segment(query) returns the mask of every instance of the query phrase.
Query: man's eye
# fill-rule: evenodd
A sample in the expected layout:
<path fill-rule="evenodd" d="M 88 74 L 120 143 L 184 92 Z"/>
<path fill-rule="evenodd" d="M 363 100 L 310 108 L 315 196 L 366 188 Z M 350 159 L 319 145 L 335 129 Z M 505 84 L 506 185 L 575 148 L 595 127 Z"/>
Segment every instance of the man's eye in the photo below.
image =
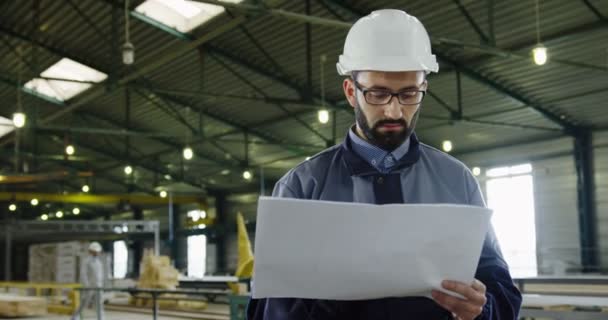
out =
<path fill-rule="evenodd" d="M 404 92 L 400 92 L 399 95 L 404 98 L 412 97 L 416 96 L 418 92 L 416 91 L 402 91 Z"/>
<path fill-rule="evenodd" d="M 371 97 L 378 98 L 385 98 L 390 95 L 390 93 L 383 91 L 368 91 L 368 93 Z"/>

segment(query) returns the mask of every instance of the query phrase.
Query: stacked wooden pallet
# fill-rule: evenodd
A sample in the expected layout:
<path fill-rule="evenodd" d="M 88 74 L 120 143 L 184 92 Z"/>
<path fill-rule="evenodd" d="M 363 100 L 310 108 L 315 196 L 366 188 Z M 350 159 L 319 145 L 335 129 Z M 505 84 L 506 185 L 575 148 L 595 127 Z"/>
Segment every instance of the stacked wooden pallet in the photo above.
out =
<path fill-rule="evenodd" d="M 172 290 L 176 288 L 179 283 L 178 277 L 179 275 L 178 271 L 171 265 L 169 257 L 165 256 L 157 256 L 153 254 L 151 250 L 146 250 L 141 264 L 140 277 L 138 283 L 138 288 L 157 289 L 167 289 Z"/>
<path fill-rule="evenodd" d="M 45 315 L 47 311 L 47 304 L 45 298 L 10 295 L 0 295 L 0 317 L 24 317 Z"/>
<path fill-rule="evenodd" d="M 194 300 L 183 294 L 162 294 L 157 301 L 159 309 L 166 310 L 197 311 L 205 310 L 207 307 L 207 302 L 198 300 Z M 137 307 L 146 308 L 153 308 L 153 299 L 148 295 L 144 294 L 140 294 L 136 297 L 131 297 L 129 304 Z"/>

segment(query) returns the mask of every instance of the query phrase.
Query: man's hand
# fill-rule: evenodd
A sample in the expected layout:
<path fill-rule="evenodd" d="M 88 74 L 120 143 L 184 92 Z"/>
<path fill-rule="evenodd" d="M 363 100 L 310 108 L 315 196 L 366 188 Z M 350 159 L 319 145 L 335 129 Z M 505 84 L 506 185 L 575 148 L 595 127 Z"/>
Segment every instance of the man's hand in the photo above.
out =
<path fill-rule="evenodd" d="M 436 302 L 441 306 L 452 313 L 456 320 L 472 320 L 481 314 L 483 308 L 487 301 L 485 294 L 486 292 L 486 286 L 480 281 L 475 279 L 471 285 L 455 281 L 443 281 L 441 286 L 445 289 L 461 295 L 465 297 L 465 299 L 455 297 L 436 290 L 432 290 L 432 295 Z"/>

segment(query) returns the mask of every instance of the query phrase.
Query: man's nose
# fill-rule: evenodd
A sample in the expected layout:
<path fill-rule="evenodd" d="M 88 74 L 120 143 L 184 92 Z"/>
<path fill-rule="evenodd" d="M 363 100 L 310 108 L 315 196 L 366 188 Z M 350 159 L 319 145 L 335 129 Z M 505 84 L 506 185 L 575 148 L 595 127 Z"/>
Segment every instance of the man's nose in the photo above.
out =
<path fill-rule="evenodd" d="M 403 116 L 401 105 L 399 102 L 397 97 L 393 96 L 386 106 L 384 106 L 384 115 L 389 119 L 401 119 Z"/>

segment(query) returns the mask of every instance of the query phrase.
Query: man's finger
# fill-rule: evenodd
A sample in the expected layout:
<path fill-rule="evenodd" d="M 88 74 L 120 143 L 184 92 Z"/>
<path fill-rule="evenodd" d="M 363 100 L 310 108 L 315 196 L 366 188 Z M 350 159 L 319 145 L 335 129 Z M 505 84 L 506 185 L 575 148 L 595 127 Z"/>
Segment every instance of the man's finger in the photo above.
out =
<path fill-rule="evenodd" d="M 436 302 L 449 311 L 454 313 L 461 317 L 465 318 L 470 315 L 476 315 L 480 314 L 482 310 L 482 306 L 456 297 L 451 296 L 447 294 L 434 290 L 433 289 L 432 295 Z"/>
<path fill-rule="evenodd" d="M 473 287 L 463 283 L 455 281 L 449 281 L 447 280 L 442 282 L 442 286 L 447 290 L 460 294 L 470 301 L 477 304 L 485 304 L 485 290 L 483 294 L 472 288 Z"/>
<path fill-rule="evenodd" d="M 472 288 L 479 292 L 484 294 L 485 296 L 486 288 L 485 284 L 480 281 L 476 279 L 474 279 L 471 285 Z"/>

